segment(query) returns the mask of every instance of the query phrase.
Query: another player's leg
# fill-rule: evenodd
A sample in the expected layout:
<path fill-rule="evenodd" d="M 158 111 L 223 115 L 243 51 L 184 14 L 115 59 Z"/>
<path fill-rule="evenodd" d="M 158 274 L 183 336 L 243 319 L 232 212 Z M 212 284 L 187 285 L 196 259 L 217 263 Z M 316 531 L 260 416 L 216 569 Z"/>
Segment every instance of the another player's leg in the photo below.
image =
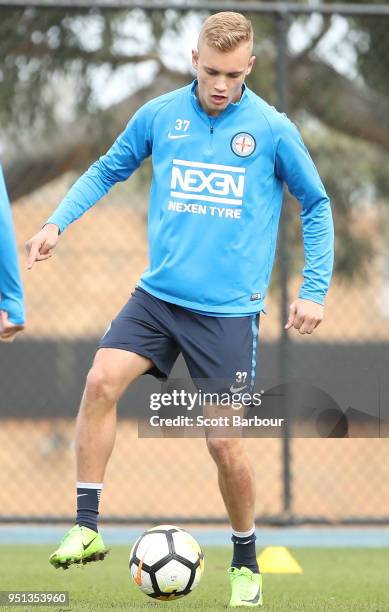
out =
<path fill-rule="evenodd" d="M 101 348 L 97 353 L 92 367 L 88 376 L 77 419 L 76 436 L 77 476 L 77 510 L 76 523 L 64 537 L 58 549 L 51 555 L 50 560 L 53 566 L 66 568 L 73 563 L 84 563 L 103 559 L 108 552 L 97 528 L 98 508 L 105 470 L 114 445 L 116 430 L 116 405 L 118 400 L 132 381 L 145 372 L 153 365 L 150 360 L 135 353 L 119 349 Z"/>
<path fill-rule="evenodd" d="M 262 579 L 256 558 L 254 517 L 255 513 L 255 483 L 253 469 L 246 452 L 243 439 L 237 438 L 214 438 L 210 435 L 207 439 L 207 446 L 217 466 L 219 486 L 232 527 L 233 557 L 229 571 L 232 590 L 230 606 L 235 607 L 241 606 L 252 607 L 262 605 Z"/>

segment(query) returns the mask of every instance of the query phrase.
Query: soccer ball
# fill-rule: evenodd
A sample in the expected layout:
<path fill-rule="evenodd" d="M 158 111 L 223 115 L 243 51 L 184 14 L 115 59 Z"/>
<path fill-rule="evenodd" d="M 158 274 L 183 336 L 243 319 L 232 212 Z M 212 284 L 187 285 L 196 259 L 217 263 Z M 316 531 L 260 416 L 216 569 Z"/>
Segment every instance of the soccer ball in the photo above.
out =
<path fill-rule="evenodd" d="M 204 570 L 204 556 L 198 543 L 186 530 L 170 525 L 160 525 L 145 532 L 138 538 L 131 550 L 129 562 L 131 576 L 136 585 L 146 594 L 153 598 L 163 600 L 172 600 L 188 594 L 198 585 Z"/>

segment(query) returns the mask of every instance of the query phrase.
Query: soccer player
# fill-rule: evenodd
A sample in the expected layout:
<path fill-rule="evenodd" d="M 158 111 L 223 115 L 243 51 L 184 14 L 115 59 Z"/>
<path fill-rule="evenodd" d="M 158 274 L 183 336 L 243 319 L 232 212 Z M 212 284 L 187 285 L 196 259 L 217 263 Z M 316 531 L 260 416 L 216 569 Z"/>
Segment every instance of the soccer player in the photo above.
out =
<path fill-rule="evenodd" d="M 0 165 L 0 341 L 7 342 L 12 342 L 18 332 L 24 329 L 25 315 L 24 308 L 23 291 L 18 263 L 16 244 L 13 226 L 11 210 L 2 170 Z"/>
<path fill-rule="evenodd" d="M 50 257 L 61 233 L 104 195 L 116 182 L 126 180 L 145 158 L 152 156 L 153 172 L 149 213 L 149 265 L 131 296 L 103 336 L 87 379 L 77 420 L 76 441 L 77 467 L 77 519 L 49 560 L 56 567 L 103 558 L 107 551 L 97 527 L 98 507 L 106 466 L 114 444 L 117 401 L 131 382 L 146 372 L 165 379 L 181 351 L 193 379 L 230 380 L 230 390 L 252 389 L 255 372 L 255 359 L 259 314 L 263 310 L 274 257 L 284 181 L 300 202 L 305 258 L 302 287 L 290 307 L 286 327 L 310 335 L 323 319 L 323 304 L 331 276 L 333 261 L 333 225 L 329 200 L 313 162 L 295 126 L 243 84 L 254 66 L 252 24 L 239 13 L 221 12 L 206 19 L 199 35 L 198 48 L 191 53 L 197 78 L 193 83 L 148 102 L 137 111 L 111 148 L 78 179 L 47 223 L 27 244 L 29 269 L 35 261 Z M 220 489 L 232 527 L 233 557 L 229 572 L 232 589 L 230 607 L 262 605 L 262 583 L 255 552 L 255 488 L 253 472 L 241 438 L 207 437 L 208 449 L 217 466 Z"/>

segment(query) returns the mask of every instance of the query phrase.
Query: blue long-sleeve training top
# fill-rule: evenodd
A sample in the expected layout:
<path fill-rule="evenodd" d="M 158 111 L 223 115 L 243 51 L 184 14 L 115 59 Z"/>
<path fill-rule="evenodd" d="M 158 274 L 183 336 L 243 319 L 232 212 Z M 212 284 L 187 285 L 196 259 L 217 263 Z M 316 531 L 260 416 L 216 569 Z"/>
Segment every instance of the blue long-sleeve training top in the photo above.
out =
<path fill-rule="evenodd" d="M 160 299 L 208 314 L 234 316 L 254 313 L 263 309 L 275 255 L 276 241 L 282 202 L 283 182 L 300 202 L 305 259 L 300 297 L 323 304 L 332 273 L 333 261 L 333 226 L 330 202 L 314 164 L 295 125 L 245 86 L 240 101 L 230 104 L 218 117 L 211 117 L 201 108 L 196 94 L 197 80 L 189 85 L 149 101 L 137 111 L 111 148 L 78 179 L 47 223 L 56 223 L 62 231 L 95 203 L 117 182 L 127 179 L 146 157 L 151 155 L 153 172 L 148 221 L 149 265 L 141 277 L 138 285 Z"/>
<path fill-rule="evenodd" d="M 0 309 L 7 312 L 9 321 L 16 324 L 24 324 L 25 318 L 23 294 L 23 290 L 20 275 L 15 237 L 14 232 L 11 210 L 2 170 L 0 165 Z"/>

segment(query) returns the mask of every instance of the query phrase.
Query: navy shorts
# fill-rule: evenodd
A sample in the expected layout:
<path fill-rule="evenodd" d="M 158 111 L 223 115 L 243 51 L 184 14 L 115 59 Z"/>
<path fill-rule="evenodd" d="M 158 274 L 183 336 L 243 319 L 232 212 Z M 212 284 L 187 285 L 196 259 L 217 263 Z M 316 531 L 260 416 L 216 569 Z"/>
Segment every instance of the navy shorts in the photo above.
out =
<path fill-rule="evenodd" d="M 137 287 L 129 300 L 113 321 L 99 343 L 99 348 L 115 348 L 133 352 L 148 358 L 153 362 L 153 367 L 145 373 L 167 380 L 179 354 L 182 354 L 193 381 L 213 380 L 220 391 L 220 382 L 225 381 L 231 391 L 240 392 L 251 391 L 254 385 L 256 362 L 257 341 L 259 322 L 259 314 L 236 317 L 210 316 L 196 313 L 188 309 L 162 300 Z"/>

